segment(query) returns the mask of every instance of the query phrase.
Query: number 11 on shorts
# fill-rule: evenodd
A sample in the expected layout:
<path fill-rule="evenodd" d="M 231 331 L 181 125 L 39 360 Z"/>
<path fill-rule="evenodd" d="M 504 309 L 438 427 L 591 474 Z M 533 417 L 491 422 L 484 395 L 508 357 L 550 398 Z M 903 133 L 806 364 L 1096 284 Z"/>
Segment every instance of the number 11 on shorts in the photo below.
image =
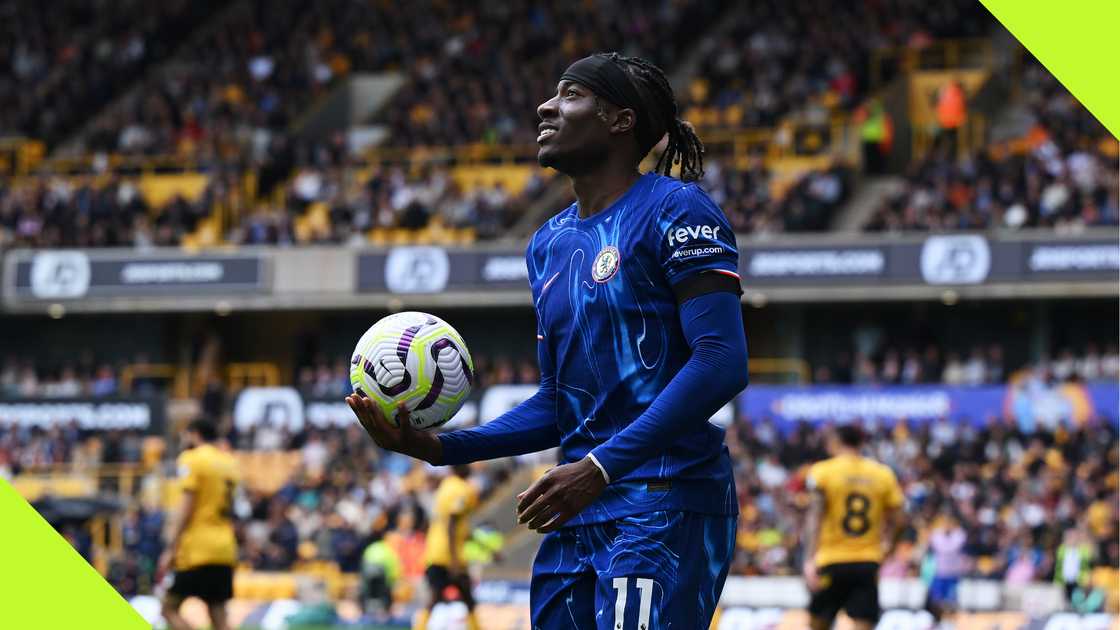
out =
<path fill-rule="evenodd" d="M 653 580 L 649 578 L 636 578 L 635 582 L 640 594 L 639 614 L 637 630 L 649 630 L 650 611 L 653 591 Z M 628 583 L 629 577 L 615 577 L 613 581 L 613 586 L 617 592 L 616 597 L 614 630 L 623 630 L 627 599 Z"/>

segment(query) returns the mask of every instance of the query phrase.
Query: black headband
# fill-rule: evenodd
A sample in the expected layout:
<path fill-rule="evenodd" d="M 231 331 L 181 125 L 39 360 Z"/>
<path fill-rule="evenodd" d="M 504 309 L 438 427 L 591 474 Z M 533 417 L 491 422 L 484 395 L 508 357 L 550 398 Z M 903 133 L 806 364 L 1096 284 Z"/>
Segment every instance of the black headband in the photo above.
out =
<path fill-rule="evenodd" d="M 561 76 L 561 80 L 570 80 L 584 85 L 597 95 L 618 107 L 633 109 L 636 115 L 636 134 L 640 147 L 651 147 L 661 138 L 659 133 L 657 138 L 649 137 L 657 132 L 651 128 L 650 113 L 637 89 L 633 84 L 627 71 L 612 57 L 596 55 L 592 55 L 572 63 Z"/>

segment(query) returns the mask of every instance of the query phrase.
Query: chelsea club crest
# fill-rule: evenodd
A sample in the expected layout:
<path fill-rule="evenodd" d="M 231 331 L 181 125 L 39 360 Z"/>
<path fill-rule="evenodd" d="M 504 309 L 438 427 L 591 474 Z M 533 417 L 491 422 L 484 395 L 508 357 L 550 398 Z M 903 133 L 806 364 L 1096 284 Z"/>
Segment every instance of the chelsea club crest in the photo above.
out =
<path fill-rule="evenodd" d="M 592 267 L 592 276 L 595 282 L 600 283 L 605 283 L 615 276 L 618 270 L 620 262 L 620 254 L 617 248 L 613 246 L 606 246 L 599 252 L 594 260 Z"/>

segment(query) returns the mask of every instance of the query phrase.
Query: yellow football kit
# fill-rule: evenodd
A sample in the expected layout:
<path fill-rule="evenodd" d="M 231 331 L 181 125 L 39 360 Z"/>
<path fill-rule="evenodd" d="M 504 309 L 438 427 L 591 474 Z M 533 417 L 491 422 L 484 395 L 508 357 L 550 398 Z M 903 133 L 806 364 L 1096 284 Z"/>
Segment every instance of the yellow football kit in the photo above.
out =
<path fill-rule="evenodd" d="M 207 443 L 184 452 L 177 458 L 182 491 L 194 492 L 194 508 L 181 536 L 174 563 L 175 569 L 181 571 L 204 565 L 235 565 L 237 558 L 237 547 L 232 518 L 233 499 L 239 478 L 237 462 L 233 456 Z"/>
<path fill-rule="evenodd" d="M 881 563 L 883 552 L 883 535 L 884 517 L 887 512 L 902 507 L 904 500 L 903 493 L 893 472 L 887 466 L 867 458 L 853 455 L 843 455 L 814 464 L 807 475 L 809 487 L 822 493 L 825 503 L 815 561 L 818 567 L 841 563 L 870 562 Z"/>

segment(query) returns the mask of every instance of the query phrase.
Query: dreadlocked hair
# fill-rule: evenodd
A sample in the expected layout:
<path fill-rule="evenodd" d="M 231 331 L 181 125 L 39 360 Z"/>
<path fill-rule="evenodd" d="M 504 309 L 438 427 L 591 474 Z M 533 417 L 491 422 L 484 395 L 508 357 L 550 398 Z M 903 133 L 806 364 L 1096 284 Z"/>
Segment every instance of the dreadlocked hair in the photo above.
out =
<path fill-rule="evenodd" d="M 662 136 L 667 135 L 667 146 L 659 157 L 653 171 L 670 177 L 674 163 L 679 166 L 679 178 L 684 181 L 694 181 L 702 178 L 704 174 L 703 163 L 704 146 L 691 124 L 678 118 L 678 105 L 672 88 L 665 74 L 658 66 L 647 60 L 639 57 L 627 57 L 614 53 L 601 53 L 600 56 L 611 58 L 622 66 L 630 76 L 645 105 L 645 111 L 637 113 L 647 118 L 647 122 L 653 130 L 652 139 L 639 138 L 639 150 L 644 157 L 660 140 Z"/>

